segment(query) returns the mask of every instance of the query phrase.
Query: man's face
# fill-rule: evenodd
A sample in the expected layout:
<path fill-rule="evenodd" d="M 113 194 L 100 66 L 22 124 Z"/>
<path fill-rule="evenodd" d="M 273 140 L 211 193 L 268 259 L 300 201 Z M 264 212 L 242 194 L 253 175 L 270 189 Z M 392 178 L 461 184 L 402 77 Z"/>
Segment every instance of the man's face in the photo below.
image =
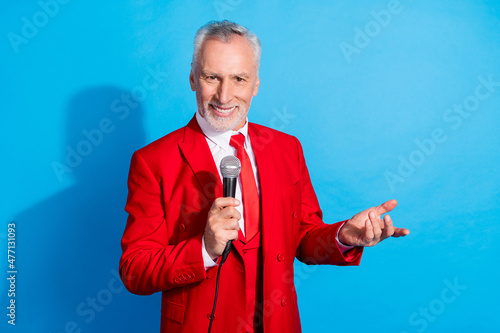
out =
<path fill-rule="evenodd" d="M 246 38 L 234 34 L 229 43 L 224 42 L 217 39 L 209 39 L 202 45 L 197 63 L 193 67 L 190 74 L 191 89 L 196 92 L 198 111 L 216 131 L 237 130 L 244 126 L 247 114 L 253 97 L 257 95 L 259 84 L 258 74 L 252 48 Z"/>

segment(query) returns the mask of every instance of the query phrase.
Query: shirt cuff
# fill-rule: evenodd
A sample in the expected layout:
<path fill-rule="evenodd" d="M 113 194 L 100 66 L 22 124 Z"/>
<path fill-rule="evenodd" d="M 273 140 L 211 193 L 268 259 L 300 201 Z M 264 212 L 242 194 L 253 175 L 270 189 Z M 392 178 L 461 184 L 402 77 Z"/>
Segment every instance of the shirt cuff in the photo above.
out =
<path fill-rule="evenodd" d="M 342 227 L 344 226 L 345 222 L 344 223 L 339 229 L 338 229 L 336 237 L 336 241 L 339 248 L 342 253 L 344 254 L 348 251 L 354 248 L 354 246 L 352 246 L 346 245 L 341 242 L 340 243 L 339 237 L 339 233 Z M 208 256 L 208 253 L 207 254 Z"/>
<path fill-rule="evenodd" d="M 204 236 L 202 236 L 202 253 L 204 265 L 206 270 L 211 267 L 213 267 L 217 265 L 217 262 L 214 262 L 211 258 L 206 249 L 205 245 Z"/>

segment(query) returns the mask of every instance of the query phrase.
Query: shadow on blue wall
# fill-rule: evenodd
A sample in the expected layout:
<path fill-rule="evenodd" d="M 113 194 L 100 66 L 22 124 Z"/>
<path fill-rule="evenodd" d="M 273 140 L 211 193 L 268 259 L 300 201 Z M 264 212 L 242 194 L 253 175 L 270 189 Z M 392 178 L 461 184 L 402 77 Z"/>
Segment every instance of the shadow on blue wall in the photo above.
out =
<path fill-rule="evenodd" d="M 75 180 L 71 187 L 21 213 L 17 218 L 17 237 L 20 241 L 17 265 L 19 270 L 17 302 L 19 309 L 17 315 L 18 322 L 17 329 L 26 332 L 110 332 L 135 332 L 158 331 L 160 306 L 158 297 L 141 298 L 130 294 L 123 286 L 118 276 L 118 264 L 121 253 L 120 241 L 126 222 L 127 215 L 124 211 L 127 191 L 126 184 L 129 162 L 133 152 L 145 144 L 145 136 L 143 126 L 143 111 L 141 105 L 131 98 L 129 92 L 113 87 L 96 87 L 79 92 L 69 102 L 67 111 L 66 142 L 63 156 L 53 164 L 55 178 L 63 182 Z M 131 322 L 136 323 L 142 322 L 141 327 L 131 327 Z M 134 316 L 145 320 L 122 320 Z M 147 310 L 152 307 L 158 311 L 151 313 Z"/>

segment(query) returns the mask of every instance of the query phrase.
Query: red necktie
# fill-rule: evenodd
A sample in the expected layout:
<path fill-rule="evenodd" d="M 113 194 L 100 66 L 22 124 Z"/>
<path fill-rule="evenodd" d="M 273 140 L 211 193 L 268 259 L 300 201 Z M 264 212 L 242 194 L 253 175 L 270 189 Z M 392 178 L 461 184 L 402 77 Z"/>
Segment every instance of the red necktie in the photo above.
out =
<path fill-rule="evenodd" d="M 240 133 L 232 136 L 230 141 L 230 145 L 237 149 L 237 156 L 241 163 L 241 168 L 240 177 L 241 183 L 245 225 L 245 237 L 247 242 L 253 238 L 260 228 L 260 201 L 255 178 L 249 157 L 244 147 L 244 142 L 245 138 L 243 134 Z"/>

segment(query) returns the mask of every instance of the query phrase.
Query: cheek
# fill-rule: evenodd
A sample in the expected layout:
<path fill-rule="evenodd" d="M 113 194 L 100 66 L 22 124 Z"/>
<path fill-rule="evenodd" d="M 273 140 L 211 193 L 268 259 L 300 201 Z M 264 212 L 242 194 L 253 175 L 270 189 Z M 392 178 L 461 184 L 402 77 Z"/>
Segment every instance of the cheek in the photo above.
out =
<path fill-rule="evenodd" d="M 202 100 L 204 101 L 208 101 L 212 99 L 214 95 L 214 89 L 212 89 L 209 87 L 200 87 L 199 91 L 199 95 Z"/>
<path fill-rule="evenodd" d="M 254 95 L 253 96 L 253 91 L 247 91 L 244 96 L 243 98 L 244 102 L 248 105 L 250 104 L 252 99 Z"/>

